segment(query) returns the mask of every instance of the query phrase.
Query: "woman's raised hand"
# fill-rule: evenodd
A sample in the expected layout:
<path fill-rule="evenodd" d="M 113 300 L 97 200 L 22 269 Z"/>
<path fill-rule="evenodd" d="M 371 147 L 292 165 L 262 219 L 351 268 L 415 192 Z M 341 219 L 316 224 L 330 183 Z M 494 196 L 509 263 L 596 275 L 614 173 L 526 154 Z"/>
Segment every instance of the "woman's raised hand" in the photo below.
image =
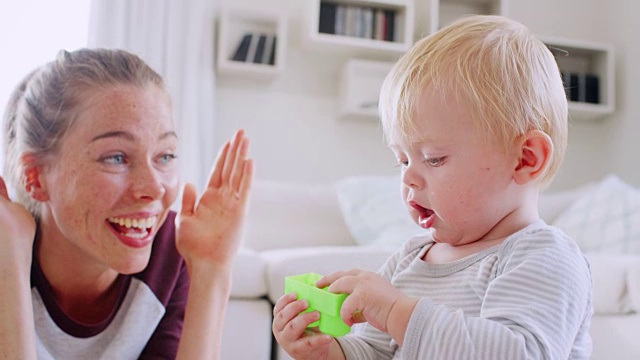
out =
<path fill-rule="evenodd" d="M 24 266 L 23 270 L 30 271 L 32 255 L 32 249 L 35 233 L 36 225 L 33 216 L 21 205 L 10 200 L 5 182 L 0 176 L 0 262 L 9 263 L 15 263 L 15 261 Z M 7 255 L 9 258 L 2 258 Z"/>
<path fill-rule="evenodd" d="M 177 223 L 177 249 L 189 264 L 198 261 L 204 261 L 215 265 L 230 266 L 240 244 L 242 238 L 249 196 L 253 175 L 253 161 L 247 158 L 249 147 L 249 140 L 245 135 L 244 130 L 239 130 L 231 141 L 226 143 L 220 151 L 217 157 L 206 188 L 198 202 L 195 187 L 191 184 L 185 185 L 182 203 L 182 207 Z"/>

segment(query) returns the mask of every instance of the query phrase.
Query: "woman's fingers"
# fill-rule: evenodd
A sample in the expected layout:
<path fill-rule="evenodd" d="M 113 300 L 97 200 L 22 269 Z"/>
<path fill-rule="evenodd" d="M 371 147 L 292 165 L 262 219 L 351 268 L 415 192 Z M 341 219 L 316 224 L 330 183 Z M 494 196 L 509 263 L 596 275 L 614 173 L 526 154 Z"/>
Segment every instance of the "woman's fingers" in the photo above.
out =
<path fill-rule="evenodd" d="M 247 160 L 247 154 L 248 156 L 250 142 L 248 138 L 243 138 L 237 150 L 236 157 L 231 169 L 230 177 L 229 181 L 231 186 L 234 191 L 239 192 L 242 179 L 244 174 L 245 168 L 245 164 Z"/>
<path fill-rule="evenodd" d="M 221 176 L 222 183 L 229 183 L 233 169 L 235 165 L 239 150 L 244 142 L 244 130 L 240 128 L 236 133 L 232 141 L 227 157 L 224 162 L 222 170 L 222 178 Z"/>
<path fill-rule="evenodd" d="M 230 147 L 230 143 L 227 141 L 223 147 L 219 151 L 215 161 L 213 169 L 212 169 L 207 187 L 211 187 L 216 188 L 220 187 L 222 182 L 222 177 L 223 167 L 227 157 Z"/>
<path fill-rule="evenodd" d="M 214 167 L 210 176 L 208 187 L 220 188 L 225 185 L 229 185 L 232 190 L 241 197 L 243 193 L 247 193 L 251 183 L 251 179 L 253 171 L 253 164 L 246 165 L 250 161 L 247 158 L 249 150 L 249 140 L 245 135 L 244 129 L 240 129 L 236 133 L 231 141 L 227 141 L 218 154 L 216 158 Z"/>
<path fill-rule="evenodd" d="M 244 167 L 237 192 L 242 203 L 246 203 L 248 199 L 253 179 L 254 164 L 252 159 L 247 159 L 244 163 Z"/>
<path fill-rule="evenodd" d="M 190 183 L 185 184 L 183 192 L 181 209 L 180 216 L 188 216 L 192 215 L 195 211 L 195 207 L 197 195 L 196 193 L 195 186 Z"/>
<path fill-rule="evenodd" d="M 0 175 L 0 196 L 5 198 L 5 199 L 9 200 L 8 190 L 4 181 L 4 180 Z"/>

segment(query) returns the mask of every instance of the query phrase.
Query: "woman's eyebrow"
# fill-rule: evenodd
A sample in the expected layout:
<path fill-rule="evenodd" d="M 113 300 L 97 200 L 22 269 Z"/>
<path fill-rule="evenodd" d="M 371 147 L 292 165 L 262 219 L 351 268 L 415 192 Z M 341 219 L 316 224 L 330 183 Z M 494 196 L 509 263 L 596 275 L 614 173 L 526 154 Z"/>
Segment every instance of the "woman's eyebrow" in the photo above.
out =
<path fill-rule="evenodd" d="M 134 141 L 134 137 L 131 133 L 123 131 L 110 131 L 98 135 L 92 138 L 91 141 L 92 142 L 102 139 L 114 137 L 123 138 L 130 141 Z"/>
<path fill-rule="evenodd" d="M 90 142 L 94 142 L 101 139 L 114 137 L 123 138 L 129 141 L 134 141 L 135 139 L 134 135 L 128 132 L 124 131 L 110 131 L 98 135 L 92 138 Z M 169 131 L 162 134 L 159 138 L 159 140 L 163 140 L 170 137 L 178 138 L 176 131 Z"/>

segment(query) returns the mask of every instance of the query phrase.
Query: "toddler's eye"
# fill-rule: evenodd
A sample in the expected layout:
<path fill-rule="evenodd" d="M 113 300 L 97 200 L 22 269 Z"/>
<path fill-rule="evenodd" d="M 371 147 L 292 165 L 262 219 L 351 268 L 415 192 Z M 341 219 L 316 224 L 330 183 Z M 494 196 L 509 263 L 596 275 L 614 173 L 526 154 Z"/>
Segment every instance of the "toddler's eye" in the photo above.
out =
<path fill-rule="evenodd" d="M 443 165 L 444 163 L 445 157 L 441 157 L 437 158 L 426 158 L 424 162 L 433 167 L 438 167 Z"/>

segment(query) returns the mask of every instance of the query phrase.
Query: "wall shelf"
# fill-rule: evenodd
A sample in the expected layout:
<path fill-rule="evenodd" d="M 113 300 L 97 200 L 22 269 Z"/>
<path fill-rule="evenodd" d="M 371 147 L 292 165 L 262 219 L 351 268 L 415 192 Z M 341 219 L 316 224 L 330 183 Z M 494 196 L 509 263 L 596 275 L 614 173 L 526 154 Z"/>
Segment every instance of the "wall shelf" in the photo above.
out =
<path fill-rule="evenodd" d="M 412 0 L 368 0 L 312 0 L 310 11 L 308 42 L 315 47 L 323 48 L 331 48 L 334 52 L 338 46 L 347 51 L 359 50 L 361 53 L 400 54 L 408 50 L 413 44 L 414 13 Z"/>
<path fill-rule="evenodd" d="M 350 59 L 344 66 L 342 70 L 340 80 L 339 103 L 339 115 L 343 118 L 355 118 L 373 121 L 379 119 L 378 110 L 378 101 L 381 87 L 384 80 L 394 64 L 390 62 L 375 61 L 359 59 Z"/>
<path fill-rule="evenodd" d="M 570 118 L 578 120 L 596 120 L 614 112 L 615 106 L 614 50 L 612 45 L 608 44 L 584 41 L 538 36 L 547 45 L 555 57 L 561 72 L 564 74 L 563 79 L 568 93 Z M 591 92 L 596 98 L 586 103 L 584 94 L 588 92 L 579 80 L 577 85 L 575 80 L 586 75 L 590 76 L 597 81 L 597 86 Z M 574 74 L 573 79 L 568 76 Z M 575 94 L 579 90 L 580 95 Z M 588 90 L 590 85 L 586 85 Z"/>
<path fill-rule="evenodd" d="M 273 12 L 262 10 L 234 8 L 222 9 L 218 21 L 217 61 L 216 66 L 219 74 L 229 74 L 245 76 L 255 78 L 272 78 L 282 72 L 285 66 L 285 51 L 287 44 L 287 24 L 286 19 L 283 15 Z M 245 51 L 238 51 L 244 41 Z"/>
<path fill-rule="evenodd" d="M 499 15 L 506 16 L 508 11 L 507 6 L 507 0 L 431 0 L 431 5 L 429 13 L 430 21 L 430 33 L 434 33 L 443 27 L 449 24 L 459 17 L 472 14 L 489 15 Z"/>

